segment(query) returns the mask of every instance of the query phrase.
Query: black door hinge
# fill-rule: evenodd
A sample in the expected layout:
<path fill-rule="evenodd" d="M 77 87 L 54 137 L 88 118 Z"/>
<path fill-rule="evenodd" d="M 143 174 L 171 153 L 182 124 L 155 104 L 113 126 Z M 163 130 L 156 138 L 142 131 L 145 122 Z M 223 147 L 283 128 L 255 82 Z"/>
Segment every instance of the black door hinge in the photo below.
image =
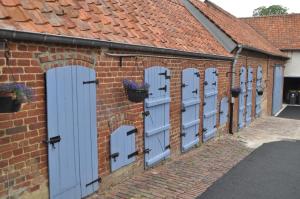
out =
<path fill-rule="evenodd" d="M 223 114 L 225 112 L 221 111 L 220 110 L 219 114 Z"/>
<path fill-rule="evenodd" d="M 196 132 L 195 137 L 198 137 L 200 135 L 197 133 Z"/>
<path fill-rule="evenodd" d="M 170 149 L 172 147 L 169 145 L 168 144 L 165 148 L 165 150 Z"/>
<path fill-rule="evenodd" d="M 59 136 L 55 136 L 53 137 L 52 137 L 48 140 L 44 141 L 44 143 L 49 144 L 51 144 L 54 149 L 55 147 L 55 145 L 53 144 L 60 142 L 61 141 L 61 137 Z"/>
<path fill-rule="evenodd" d="M 136 151 L 128 155 L 128 159 L 129 159 L 137 155 L 138 155 L 138 151 Z"/>
<path fill-rule="evenodd" d="M 180 135 L 181 137 L 185 137 L 186 135 L 186 133 L 181 133 Z"/>
<path fill-rule="evenodd" d="M 110 158 L 112 158 L 114 161 L 115 162 L 117 157 L 119 156 L 119 152 L 117 152 L 112 154 L 111 153 Z"/>
<path fill-rule="evenodd" d="M 167 70 L 164 71 L 166 72 L 160 73 L 158 74 L 160 75 L 164 75 L 165 77 L 165 79 L 170 79 L 170 76 L 167 75 Z"/>
<path fill-rule="evenodd" d="M 212 72 L 217 76 L 218 76 L 218 75 L 217 71 Z"/>
<path fill-rule="evenodd" d="M 90 84 L 94 83 L 98 85 L 99 84 L 99 80 L 94 80 L 90 81 L 83 81 L 83 84 Z"/>
<path fill-rule="evenodd" d="M 163 91 L 167 92 L 167 85 L 165 85 L 165 86 L 158 89 L 159 90 L 165 90 Z"/>
<path fill-rule="evenodd" d="M 203 102 L 203 106 L 207 105 L 206 104 L 206 102 Z"/>
<path fill-rule="evenodd" d="M 181 87 L 183 88 L 187 86 L 189 85 L 186 85 L 188 84 L 182 83 Z"/>
<path fill-rule="evenodd" d="M 206 127 L 205 129 L 204 127 L 202 131 L 203 133 L 207 131 Z"/>
<path fill-rule="evenodd" d="M 211 84 L 216 86 L 216 82 L 213 83 Z"/>
<path fill-rule="evenodd" d="M 131 135 L 132 134 L 137 133 L 137 128 L 136 128 L 132 130 L 127 132 L 127 136 Z"/>
<path fill-rule="evenodd" d="M 200 77 L 200 73 L 198 72 L 193 73 L 198 77 Z"/>
<path fill-rule="evenodd" d="M 185 112 L 186 111 L 185 107 L 182 107 L 181 112 Z"/>
<path fill-rule="evenodd" d="M 97 182 L 99 183 L 103 182 L 102 181 L 101 177 L 98 177 L 98 179 L 94 180 L 91 182 L 87 184 L 86 183 L 86 187 L 93 184 Z"/>
<path fill-rule="evenodd" d="M 192 93 L 196 93 L 197 94 L 198 93 L 198 89 L 194 89 L 196 90 L 192 91 Z"/>
<path fill-rule="evenodd" d="M 150 115 L 150 112 L 149 111 L 146 111 L 142 112 L 142 114 L 145 118 L 146 117 Z"/>
<path fill-rule="evenodd" d="M 145 149 L 144 148 L 143 153 L 146 154 L 150 153 L 151 149 Z"/>
<path fill-rule="evenodd" d="M 204 84 L 205 86 L 209 84 L 208 83 L 207 81 L 204 81 Z"/>
<path fill-rule="evenodd" d="M 214 124 L 214 128 L 217 128 L 216 124 L 215 126 Z"/>

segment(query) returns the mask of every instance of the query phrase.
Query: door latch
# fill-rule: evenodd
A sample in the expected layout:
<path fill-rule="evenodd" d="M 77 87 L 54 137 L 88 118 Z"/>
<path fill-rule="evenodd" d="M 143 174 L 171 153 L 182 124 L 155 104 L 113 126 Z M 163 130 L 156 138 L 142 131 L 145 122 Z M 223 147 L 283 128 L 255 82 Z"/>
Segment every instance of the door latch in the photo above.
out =
<path fill-rule="evenodd" d="M 60 142 L 61 141 L 61 137 L 59 136 L 55 136 L 53 137 L 52 137 L 48 140 L 44 141 L 44 143 L 49 144 L 51 144 L 54 149 L 55 149 L 55 145 L 53 144 Z"/>
<path fill-rule="evenodd" d="M 118 152 L 111 154 L 110 157 L 111 158 L 115 161 L 113 162 L 116 162 L 116 158 L 119 156 L 119 152 Z"/>

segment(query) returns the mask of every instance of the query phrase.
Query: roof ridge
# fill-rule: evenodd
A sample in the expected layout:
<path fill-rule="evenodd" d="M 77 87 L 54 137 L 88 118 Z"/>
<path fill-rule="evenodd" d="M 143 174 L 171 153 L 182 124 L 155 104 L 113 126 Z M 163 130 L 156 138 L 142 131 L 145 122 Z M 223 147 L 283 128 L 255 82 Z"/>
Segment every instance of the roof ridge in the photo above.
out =
<path fill-rule="evenodd" d="M 281 15 L 279 14 L 275 15 L 261 16 L 244 17 L 239 17 L 239 19 L 248 19 L 261 18 L 265 18 L 280 17 L 286 17 L 298 15 L 300 16 L 300 13 L 290 13 L 288 14 L 281 14 Z"/>

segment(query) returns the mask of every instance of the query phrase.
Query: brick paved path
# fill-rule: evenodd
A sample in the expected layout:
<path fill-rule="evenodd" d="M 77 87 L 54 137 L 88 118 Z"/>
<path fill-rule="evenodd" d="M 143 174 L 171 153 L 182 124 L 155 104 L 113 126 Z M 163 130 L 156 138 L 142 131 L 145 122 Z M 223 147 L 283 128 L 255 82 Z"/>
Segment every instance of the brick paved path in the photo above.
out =
<path fill-rule="evenodd" d="M 200 147 L 180 156 L 175 160 L 170 161 L 163 165 L 161 165 L 137 175 L 103 192 L 94 195 L 89 198 L 103 198 L 107 199 L 128 198 L 136 199 L 143 198 L 178 198 L 183 199 L 194 198 L 205 191 L 211 184 L 219 178 L 242 159 L 250 153 L 252 149 L 246 147 L 237 140 L 234 136 L 227 135 L 215 139 L 205 144 Z"/>

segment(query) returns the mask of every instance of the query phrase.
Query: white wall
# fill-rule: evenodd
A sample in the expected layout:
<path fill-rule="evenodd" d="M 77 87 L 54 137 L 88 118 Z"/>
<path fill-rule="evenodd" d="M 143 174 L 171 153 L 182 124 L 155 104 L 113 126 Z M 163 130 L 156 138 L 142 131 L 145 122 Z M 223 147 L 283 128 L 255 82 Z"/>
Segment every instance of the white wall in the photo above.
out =
<path fill-rule="evenodd" d="M 290 58 L 286 64 L 285 70 L 284 72 L 284 76 L 287 77 L 300 77 L 300 51 L 288 51 L 287 53 Z"/>

